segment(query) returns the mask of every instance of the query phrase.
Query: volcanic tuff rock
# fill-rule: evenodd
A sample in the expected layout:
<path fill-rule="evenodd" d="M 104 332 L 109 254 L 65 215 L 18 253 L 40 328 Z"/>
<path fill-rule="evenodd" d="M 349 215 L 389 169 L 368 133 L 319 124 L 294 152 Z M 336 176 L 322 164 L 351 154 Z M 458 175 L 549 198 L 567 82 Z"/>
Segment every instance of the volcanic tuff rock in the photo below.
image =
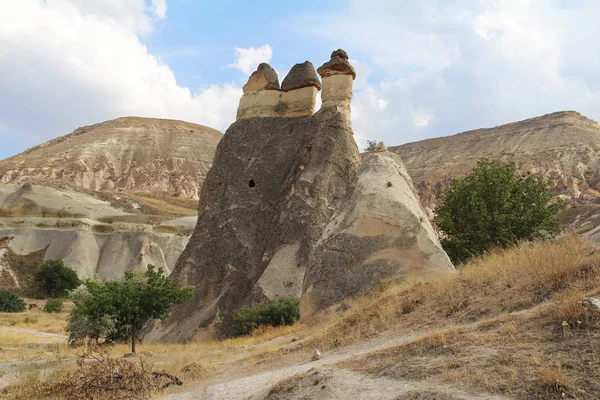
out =
<path fill-rule="evenodd" d="M 218 146 L 213 165 L 201 191 L 198 222 L 191 239 L 178 261 L 171 277 L 182 285 L 194 285 L 196 289 L 192 300 L 176 308 L 165 322 L 157 321 L 146 329 L 144 340 L 178 342 L 191 340 L 195 335 L 210 334 L 216 320 L 221 318 L 221 327 L 226 334 L 234 310 L 264 299 L 290 295 L 301 296 L 303 283 L 308 278 L 315 289 L 310 295 L 321 293 L 324 277 L 331 288 L 339 282 L 344 292 L 336 292 L 336 298 L 321 300 L 314 296 L 305 312 L 312 313 L 348 295 L 360 293 L 339 273 L 320 274 L 320 266 L 311 263 L 325 258 L 313 255 L 317 241 L 323 243 L 338 233 L 333 227 L 322 240 L 326 226 L 338 223 L 352 223 L 352 217 L 340 217 L 354 212 L 359 225 L 366 221 L 374 243 L 360 237 L 365 231 L 348 232 L 348 236 L 356 235 L 365 258 L 372 254 L 380 262 L 352 264 L 353 276 L 361 276 L 367 291 L 377 279 L 392 277 L 394 267 L 401 277 L 410 265 L 429 270 L 428 262 L 441 261 L 440 270 L 449 270 L 442 249 L 432 249 L 437 243 L 431 226 L 423 228 L 419 224 L 429 224 L 415 199 L 407 194 L 412 188 L 398 166 L 384 169 L 385 179 L 399 186 L 392 191 L 366 190 L 364 180 L 373 180 L 373 167 L 365 167 L 364 178 L 356 177 L 361 161 L 351 127 L 349 106 L 352 94 L 352 75 L 335 75 L 349 79 L 337 80 L 331 75 L 323 78 L 323 106 L 315 115 L 277 117 L 283 97 L 274 103 L 269 96 L 274 90 L 261 90 L 243 95 L 238 112 L 238 119 L 227 131 Z M 410 202 L 389 216 L 390 224 L 371 222 L 385 220 L 382 207 L 367 211 L 368 206 L 398 205 L 405 200 Z M 391 229 L 406 215 L 406 227 Z M 411 257 L 405 261 L 389 260 L 396 255 Z M 385 194 L 381 201 L 368 199 Z M 299 88 L 283 93 L 293 93 L 307 88 Z M 361 204 L 350 204 L 354 199 Z M 389 251 L 387 259 L 382 254 Z"/>
<path fill-rule="evenodd" d="M 315 310 L 323 309 L 340 302 L 349 296 L 367 293 L 377 287 L 381 282 L 452 271 L 454 268 L 446 253 L 442 250 L 436 234 L 420 204 L 409 176 L 398 155 L 384 150 L 365 154 L 351 195 L 338 210 L 313 249 L 305 276 L 301 304 L 301 315 L 309 315 Z"/>
<path fill-rule="evenodd" d="M 82 279 L 98 276 L 104 278 L 116 278 L 136 265 L 146 265 L 150 263 L 164 268 L 168 274 L 173 267 L 177 258 L 189 240 L 196 218 L 190 216 L 184 221 L 179 219 L 153 224 L 149 217 L 125 212 L 111 207 L 109 203 L 79 192 L 55 189 L 27 184 L 22 186 L 0 186 L 0 288 L 24 290 L 31 286 L 30 278 L 38 264 L 44 259 L 61 259 L 68 266 L 74 269 Z"/>
<path fill-rule="evenodd" d="M 306 61 L 303 63 L 295 64 L 283 81 L 281 86 L 281 90 L 286 92 L 292 90 L 307 87 L 316 87 L 319 91 L 321 88 L 321 83 L 318 78 L 313 66 L 311 62 Z"/>
<path fill-rule="evenodd" d="M 243 88 L 243 93 L 245 94 L 253 92 L 260 90 L 280 90 L 278 78 L 276 71 L 267 63 L 260 63 L 256 71 L 251 75 L 248 81 Z"/>
<path fill-rule="evenodd" d="M 178 197 L 197 200 L 199 189 L 211 164 L 216 146 L 222 135 L 217 131 L 203 126 L 181 121 L 131 117 L 125 117 L 77 129 L 71 133 L 49 141 L 10 158 L 0 161 L 0 183 L 21 183 L 32 180 L 42 184 L 62 182 L 93 191 L 127 192 L 168 199 Z"/>
<path fill-rule="evenodd" d="M 478 159 L 484 157 L 522 163 L 523 168 L 549 179 L 553 194 L 568 199 L 572 206 L 563 213 L 561 217 L 564 225 L 574 224 L 575 228 L 585 227 L 589 229 L 598 225 L 600 220 L 600 129 L 598 123 L 589 119 L 574 111 L 564 111 L 549 114 L 492 128 L 469 131 L 451 136 L 425 140 L 388 148 L 392 151 L 400 155 L 417 189 L 423 205 L 429 209 L 434 209 L 437 204 L 436 191 L 445 187 L 451 179 L 468 173 L 473 167 Z"/>

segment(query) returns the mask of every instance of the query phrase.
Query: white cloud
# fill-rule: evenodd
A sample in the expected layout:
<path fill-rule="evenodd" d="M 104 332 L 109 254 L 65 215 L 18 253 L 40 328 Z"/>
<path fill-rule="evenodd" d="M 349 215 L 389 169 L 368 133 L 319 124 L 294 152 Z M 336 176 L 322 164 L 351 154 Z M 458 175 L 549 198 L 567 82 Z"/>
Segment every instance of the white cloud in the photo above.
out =
<path fill-rule="evenodd" d="M 226 66 L 238 69 L 246 75 L 250 75 L 257 67 L 260 63 L 265 62 L 267 63 L 271 61 L 273 51 L 271 46 L 268 44 L 256 48 L 252 47 L 247 49 L 235 47 L 234 52 L 236 60 L 232 63 Z"/>
<path fill-rule="evenodd" d="M 419 110 L 413 114 L 413 124 L 417 127 L 424 127 L 428 126 L 430 121 L 433 119 L 433 115 L 424 111 L 425 110 Z"/>
<path fill-rule="evenodd" d="M 166 13 L 167 7 L 166 0 L 152 0 L 150 9 L 152 13 L 156 15 L 157 19 L 163 19 L 166 17 Z"/>
<path fill-rule="evenodd" d="M 179 119 L 202 124 L 222 130 L 234 121 L 237 105 L 242 93 L 239 85 L 227 83 L 199 88 L 196 92 L 178 85 L 170 67 L 150 53 L 137 37 L 152 30 L 152 20 L 165 16 L 166 6 L 164 1 L 152 1 L 149 16 L 146 2 L 134 0 L 77 1 L 73 0 L 20 0 L 3 4 L 3 11 L 0 15 L 0 109 L 2 114 L 3 132 L 13 132 L 13 152 L 75 129 L 79 126 L 127 115 Z"/>
<path fill-rule="evenodd" d="M 593 119 L 600 120 L 600 25 L 596 23 L 600 10 L 600 2 L 589 0 L 568 3 L 553 0 L 501 1 L 451 1 L 423 0 L 415 3 L 393 0 L 352 1 L 341 13 L 306 15 L 287 22 L 299 33 L 347 50 L 357 71 L 353 104 L 353 127 L 358 141 L 369 139 L 383 140 L 387 144 L 399 144 L 429 137 L 447 135 L 470 129 L 496 125 L 560 110 L 576 110 Z M 385 108 L 379 107 L 381 99 L 387 103 Z M 326 23 L 328 30 L 319 29 Z"/>

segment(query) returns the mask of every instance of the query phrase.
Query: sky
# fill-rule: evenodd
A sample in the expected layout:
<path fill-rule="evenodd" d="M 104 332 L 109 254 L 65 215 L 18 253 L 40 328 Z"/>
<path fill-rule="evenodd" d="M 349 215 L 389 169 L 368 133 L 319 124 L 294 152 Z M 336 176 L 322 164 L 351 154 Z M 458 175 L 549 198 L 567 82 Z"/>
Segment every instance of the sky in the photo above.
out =
<path fill-rule="evenodd" d="M 183 0 L 0 0 L 0 160 L 82 126 L 124 116 L 135 116 L 180 119 L 225 131 L 234 120 L 243 85 L 260 62 L 269 62 L 279 74 L 280 82 L 294 64 L 309 60 L 317 67 L 329 59 L 330 53 L 339 47 L 347 51 L 357 72 L 352 105 L 353 130 L 360 148 L 370 139 L 394 145 L 485 127 L 491 127 L 560 110 L 575 110 L 597 121 L 600 115 L 600 0 L 423 0 L 417 1 L 385 0 L 221 1 Z"/>

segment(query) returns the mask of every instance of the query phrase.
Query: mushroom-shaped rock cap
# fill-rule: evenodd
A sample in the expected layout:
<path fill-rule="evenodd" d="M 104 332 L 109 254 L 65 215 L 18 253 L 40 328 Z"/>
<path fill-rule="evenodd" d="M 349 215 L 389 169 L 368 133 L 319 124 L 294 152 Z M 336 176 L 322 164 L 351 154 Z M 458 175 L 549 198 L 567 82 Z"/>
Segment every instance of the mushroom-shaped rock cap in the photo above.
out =
<path fill-rule="evenodd" d="M 338 57 L 348 60 L 348 56 L 346 52 L 342 49 L 338 49 L 334 51 L 333 51 L 330 57 L 331 58 Z"/>
<path fill-rule="evenodd" d="M 279 90 L 279 85 L 278 76 L 276 72 L 269 64 L 265 63 L 261 63 L 255 72 L 253 72 L 248 81 L 243 88 L 243 93 L 245 94 L 261 90 Z"/>
<path fill-rule="evenodd" d="M 332 52 L 330 60 L 322 65 L 317 71 L 321 77 L 326 77 L 334 75 L 350 75 L 354 78 L 356 77 L 356 73 L 354 69 L 349 62 L 347 53 L 343 49 L 339 49 Z"/>
<path fill-rule="evenodd" d="M 294 65 L 288 74 L 284 79 L 281 86 L 281 90 L 286 92 L 292 90 L 301 88 L 315 86 L 319 91 L 321 88 L 321 83 L 315 71 L 313 64 L 306 60 L 304 63 Z"/>
<path fill-rule="evenodd" d="M 387 150 L 387 148 L 383 142 L 379 142 L 379 144 L 372 150 L 375 152 L 386 152 Z"/>

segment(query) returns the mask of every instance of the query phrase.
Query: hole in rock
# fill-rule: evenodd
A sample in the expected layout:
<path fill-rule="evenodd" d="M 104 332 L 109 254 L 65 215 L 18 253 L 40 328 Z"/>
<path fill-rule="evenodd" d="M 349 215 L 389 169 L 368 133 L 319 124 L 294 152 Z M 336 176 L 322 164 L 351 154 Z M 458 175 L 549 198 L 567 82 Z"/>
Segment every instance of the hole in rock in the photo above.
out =
<path fill-rule="evenodd" d="M 255 180 L 250 180 L 248 184 L 248 185 L 250 188 L 254 188 L 256 185 L 254 181 Z"/>

